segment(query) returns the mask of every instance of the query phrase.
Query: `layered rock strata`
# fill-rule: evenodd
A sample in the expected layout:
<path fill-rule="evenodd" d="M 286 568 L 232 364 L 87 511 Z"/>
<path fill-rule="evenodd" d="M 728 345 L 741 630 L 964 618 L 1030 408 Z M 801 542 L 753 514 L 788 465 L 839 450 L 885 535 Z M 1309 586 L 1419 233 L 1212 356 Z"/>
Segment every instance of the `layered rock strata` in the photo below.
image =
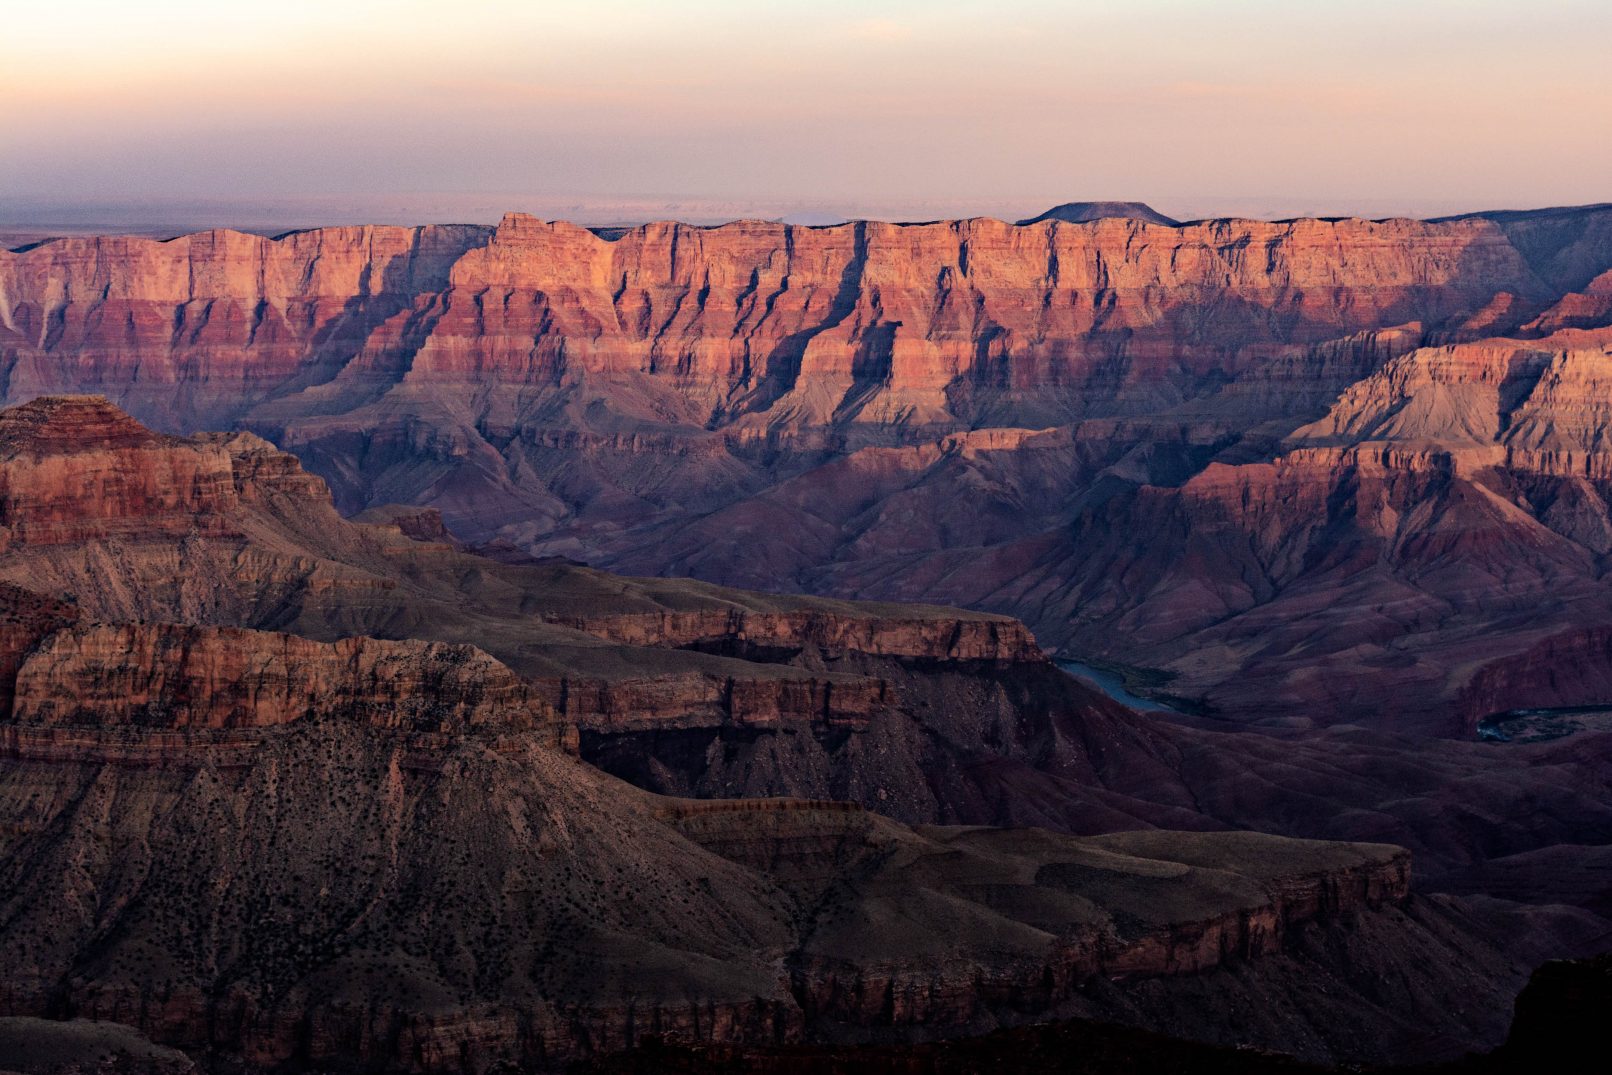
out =
<path fill-rule="evenodd" d="M 0 846 L 6 888 L 0 1011 L 124 1022 L 164 1045 L 240 1058 L 248 1067 L 357 1063 L 426 1071 L 481 1071 L 505 1062 L 548 1068 L 658 1032 L 716 1041 L 793 1041 L 829 1022 L 864 1035 L 922 1024 L 925 1034 L 1013 1021 L 1081 1002 L 1094 978 L 1194 974 L 1230 960 L 1282 952 L 1285 931 L 1383 914 L 1405 898 L 1406 855 L 1388 846 L 1310 844 L 1259 836 L 1178 836 L 1176 846 L 965 830 L 913 831 L 850 808 L 755 802 L 716 820 L 700 806 L 650 798 L 530 741 L 469 731 L 425 743 L 394 730 L 334 718 L 269 728 L 223 763 L 214 744 L 168 742 L 194 759 L 188 768 L 119 765 L 88 753 L 8 761 L 0 786 L 7 821 Z M 927 915 L 927 945 L 895 944 L 889 913 Z M 803 852 L 803 842 L 838 842 L 830 854 Z"/>
<path fill-rule="evenodd" d="M 1481 664 L 1516 658 L 1508 632 L 1523 610 L 1555 631 L 1594 624 L 1599 575 L 1584 563 L 1604 554 L 1596 365 L 1612 251 L 1612 212 L 1601 206 L 1420 221 L 1166 221 L 1137 206 L 1070 205 L 1020 226 L 985 220 L 806 228 L 746 221 L 709 229 L 662 223 L 604 233 L 512 214 L 496 228 L 334 228 L 269 239 L 219 231 L 169 240 L 65 239 L 0 256 L 0 393 L 11 402 L 54 391 L 99 391 L 172 433 L 217 426 L 258 431 L 303 456 L 349 512 L 403 502 L 439 509 L 450 531 L 477 545 L 582 559 L 613 569 L 842 596 L 959 602 L 1023 618 L 1046 644 L 1169 678 L 1168 691 L 1237 719 L 1350 721 L 1460 735 L 1471 665 L 1450 655 L 1473 640 Z M 1252 642 L 1277 610 L 1326 671 L 1312 675 Z M 1261 492 L 1263 466 L 1284 472 L 1275 493 L 1330 506 L 1324 527 L 1282 514 Z M 1515 580 L 1493 569 L 1491 550 L 1544 544 Z M 1390 485 L 1382 510 L 1354 498 L 1356 480 Z M 1471 525 L 1490 536 L 1449 546 L 1447 535 Z M 1367 684 L 1359 694 L 1327 690 L 1341 675 Z M 1485 504 L 1491 486 L 1523 515 Z M 1445 547 L 1431 571 L 1417 557 Z"/>
<path fill-rule="evenodd" d="M 465 553 L 428 523 L 343 521 L 319 481 L 258 437 L 156 435 L 100 400 L 52 397 L 0 414 L 6 553 L 1 559 L 0 883 L 0 1007 L 13 1014 L 111 1018 L 161 1041 L 258 1065 L 359 1063 L 427 1071 L 556 1065 L 661 1032 L 729 1043 L 972 1031 L 1046 1015 L 1103 1013 L 1152 1025 L 1187 1010 L 1207 1013 L 1182 1031 L 1217 1040 L 1212 1017 L 1264 992 L 1304 998 L 1302 1023 L 1331 1029 L 1295 1037 L 1291 1021 L 1247 1033 L 1316 1058 L 1439 1055 L 1498 1037 L 1495 1019 L 1539 945 L 1570 950 L 1594 924 L 1588 909 L 1472 911 L 1408 893 L 1402 840 L 1427 852 L 1434 877 L 1502 850 L 1525 855 L 1612 827 L 1596 759 L 1545 745 L 1502 760 L 1430 750 L 1411 771 L 1368 741 L 1232 736 L 1150 724 L 1055 670 L 1019 623 L 989 614 L 748 593 L 685 580 L 626 579 L 559 560 L 502 562 Z M 1483 965 L 1484 1003 L 1433 1015 L 1413 999 L 1456 990 L 1435 972 L 1456 948 Z M 1003 822 L 1079 832 L 1260 826 L 1350 838 L 1337 845 L 1201 830 L 1086 837 L 977 829 Z M 1472 796 L 1513 823 L 1485 828 L 1464 821 Z M 732 795 L 840 801 L 712 803 Z M 1386 976 L 1409 983 L 1403 996 L 1367 984 Z M 1513 937 L 1505 953 L 1480 938 Z"/>

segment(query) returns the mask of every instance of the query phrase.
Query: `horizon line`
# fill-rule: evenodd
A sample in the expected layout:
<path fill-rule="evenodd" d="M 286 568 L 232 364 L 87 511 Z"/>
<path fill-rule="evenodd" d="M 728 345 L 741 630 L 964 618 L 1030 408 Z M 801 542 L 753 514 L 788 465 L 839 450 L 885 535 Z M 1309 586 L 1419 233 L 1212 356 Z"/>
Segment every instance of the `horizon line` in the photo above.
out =
<path fill-rule="evenodd" d="M 597 222 L 511 210 L 504 211 L 498 221 L 450 219 L 404 221 L 383 219 L 295 223 L 238 220 L 231 222 L 140 222 L 86 221 L 76 224 L 24 217 L 13 220 L 0 219 L 0 250 L 18 254 L 53 241 L 76 238 L 121 237 L 166 242 L 223 231 L 277 240 L 313 231 L 353 227 L 501 227 L 512 217 L 536 220 L 546 224 L 568 224 L 593 233 L 618 232 L 622 235 L 599 237 L 613 240 L 631 232 L 666 223 L 701 229 L 715 229 L 740 224 L 762 224 L 827 229 L 868 222 L 907 227 L 992 220 L 1011 227 L 1026 227 L 1049 222 L 1084 225 L 1112 219 L 1129 219 L 1161 228 L 1181 228 L 1209 223 L 1244 221 L 1286 225 L 1303 221 L 1384 223 L 1399 220 L 1433 224 L 1480 217 L 1578 213 L 1612 208 L 1611 200 L 1579 204 L 1479 209 L 1422 216 L 1404 214 L 1370 215 L 1343 213 L 1260 216 L 1235 213 L 1175 219 L 1170 223 L 1129 213 L 1113 213 L 1083 221 L 1030 217 L 1013 220 L 990 213 L 905 219 L 882 216 L 850 216 L 817 220 L 790 220 L 791 214 L 693 219 L 671 216 Z M 1048 214 L 1069 206 L 1124 205 L 1159 215 L 1147 202 L 1079 201 L 1062 203 L 1042 212 Z"/>

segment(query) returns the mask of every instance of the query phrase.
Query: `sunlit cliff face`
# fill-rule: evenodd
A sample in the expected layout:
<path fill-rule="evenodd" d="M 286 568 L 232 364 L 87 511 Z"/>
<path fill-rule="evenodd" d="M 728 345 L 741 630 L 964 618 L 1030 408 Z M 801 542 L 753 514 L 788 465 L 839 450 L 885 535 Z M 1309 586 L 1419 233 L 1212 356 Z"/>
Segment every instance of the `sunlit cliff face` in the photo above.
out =
<path fill-rule="evenodd" d="M 1210 5 L 1195 0 L 819 3 L 467 2 L 445 19 L 441 6 L 419 0 L 213 4 L 192 0 L 68 0 L 8 9 L 0 73 L 0 186 L 11 200 L 58 204 L 203 197 L 393 196 L 410 192 L 653 195 L 675 216 L 677 197 L 835 200 L 851 213 L 953 200 L 944 210 L 1011 213 L 1071 197 L 1141 197 L 1194 216 L 1235 195 L 1282 195 L 1281 209 L 1370 213 L 1598 201 L 1612 172 L 1612 145 L 1592 134 L 1612 126 L 1612 12 L 1595 0 L 1302 4 L 1255 0 Z"/>

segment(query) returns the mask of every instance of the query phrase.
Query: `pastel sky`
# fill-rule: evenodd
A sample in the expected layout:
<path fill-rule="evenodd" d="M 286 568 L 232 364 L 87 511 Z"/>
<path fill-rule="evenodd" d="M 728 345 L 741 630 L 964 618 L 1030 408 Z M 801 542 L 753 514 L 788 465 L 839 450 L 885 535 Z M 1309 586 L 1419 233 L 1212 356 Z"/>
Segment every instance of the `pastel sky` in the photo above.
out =
<path fill-rule="evenodd" d="M 359 215 L 574 207 L 577 215 L 656 215 L 655 209 L 805 209 L 887 216 L 1028 211 L 1071 198 L 1139 198 L 1182 216 L 1222 211 L 1413 212 L 1612 201 L 1612 3 L 1607 0 L 926 0 L 922 2 L 553 0 L 16 0 L 5 5 L 0 55 L 0 211 L 149 202 L 334 206 Z"/>

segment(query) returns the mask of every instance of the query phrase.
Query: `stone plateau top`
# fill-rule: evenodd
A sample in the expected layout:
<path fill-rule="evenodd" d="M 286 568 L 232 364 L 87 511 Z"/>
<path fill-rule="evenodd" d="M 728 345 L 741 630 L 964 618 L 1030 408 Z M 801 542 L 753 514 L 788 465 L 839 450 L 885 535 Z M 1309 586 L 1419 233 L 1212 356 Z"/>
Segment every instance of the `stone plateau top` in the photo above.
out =
<path fill-rule="evenodd" d="M 1148 223 L 1171 227 L 1179 226 L 1179 221 L 1162 215 L 1145 203 L 1136 201 L 1077 201 L 1060 204 L 1034 217 L 1018 221 L 1019 225 L 1031 225 L 1050 220 L 1056 220 L 1074 223 L 1084 223 L 1105 219 L 1121 218 L 1138 220 Z"/>

